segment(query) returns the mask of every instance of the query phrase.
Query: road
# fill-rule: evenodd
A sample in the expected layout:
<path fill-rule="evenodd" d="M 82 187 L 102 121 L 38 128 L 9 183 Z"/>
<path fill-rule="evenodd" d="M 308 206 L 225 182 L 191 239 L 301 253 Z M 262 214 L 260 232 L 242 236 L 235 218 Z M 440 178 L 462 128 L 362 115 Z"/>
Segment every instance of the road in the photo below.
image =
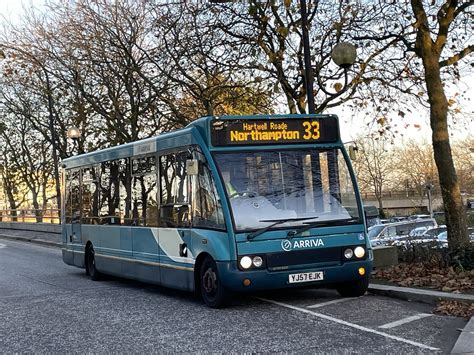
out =
<path fill-rule="evenodd" d="M 83 270 L 66 265 L 62 262 L 60 250 L 27 243 L 0 239 L 0 353 L 121 352 L 227 352 L 368 353 L 449 353 L 466 321 L 460 318 L 432 314 L 430 305 L 370 295 L 353 299 L 342 299 L 332 290 L 316 289 L 270 292 L 257 295 L 237 297 L 231 307 L 221 310 L 209 309 L 191 294 L 118 278 L 109 278 L 104 281 L 94 282 L 87 278 Z"/>

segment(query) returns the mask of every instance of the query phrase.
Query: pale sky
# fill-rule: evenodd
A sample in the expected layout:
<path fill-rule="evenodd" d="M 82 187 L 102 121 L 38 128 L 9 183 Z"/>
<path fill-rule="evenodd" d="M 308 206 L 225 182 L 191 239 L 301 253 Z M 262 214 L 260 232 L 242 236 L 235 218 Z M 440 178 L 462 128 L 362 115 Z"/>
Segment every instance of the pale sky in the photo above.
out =
<path fill-rule="evenodd" d="M 397 127 L 404 133 L 398 140 L 402 142 L 406 139 L 412 138 L 421 141 L 431 141 L 431 131 L 429 125 L 429 111 L 424 112 L 413 109 L 415 115 L 407 115 L 403 121 L 398 117 L 394 117 L 393 123 L 397 123 Z M 451 132 L 453 140 L 464 139 L 470 136 L 474 135 L 474 87 L 469 83 L 474 83 L 474 71 L 465 81 L 466 84 L 461 84 L 462 89 L 471 87 L 468 94 L 470 99 L 462 103 L 461 106 L 466 115 L 460 122 L 452 126 Z M 346 142 L 355 139 L 359 134 L 368 134 L 367 119 L 365 115 L 355 115 L 348 109 L 340 107 L 327 111 L 327 113 L 336 113 L 340 119 L 340 123 L 342 140 Z M 18 16 L 23 12 L 23 7 L 27 8 L 33 6 L 39 9 L 47 0 L 0 0 L 0 23 L 3 23 L 4 19 L 15 21 Z M 448 89 L 447 95 L 454 94 L 454 91 L 450 93 Z M 406 123 L 408 125 L 405 129 Z"/>

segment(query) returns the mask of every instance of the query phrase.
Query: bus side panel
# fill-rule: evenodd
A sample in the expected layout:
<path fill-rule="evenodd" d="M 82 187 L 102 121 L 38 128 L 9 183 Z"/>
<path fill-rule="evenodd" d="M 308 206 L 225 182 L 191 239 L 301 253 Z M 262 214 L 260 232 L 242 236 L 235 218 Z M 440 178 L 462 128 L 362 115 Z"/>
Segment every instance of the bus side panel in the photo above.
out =
<path fill-rule="evenodd" d="M 212 258 L 216 261 L 229 261 L 235 259 L 231 257 L 231 250 L 229 246 L 231 240 L 227 232 L 223 231 L 219 231 L 199 229 L 193 229 L 193 241 L 192 245 L 193 255 L 199 256 L 198 255 L 204 252 L 210 254 Z"/>
<path fill-rule="evenodd" d="M 74 256 L 71 245 L 69 243 L 69 238 L 72 234 L 72 229 L 70 224 L 63 224 L 62 229 L 62 255 L 64 263 L 74 266 Z"/>
<path fill-rule="evenodd" d="M 83 225 L 83 240 L 86 246 L 89 240 L 92 244 L 95 251 L 96 267 L 99 271 L 110 274 L 117 275 L 121 275 L 121 263 L 119 258 L 123 257 L 123 254 L 121 250 L 120 242 L 121 226 L 111 226 Z"/>
<path fill-rule="evenodd" d="M 169 228 L 160 228 L 158 234 L 158 238 L 160 250 L 160 272 L 162 285 L 185 290 L 194 290 L 194 268 L 195 258 L 193 253 L 190 248 L 191 244 L 191 230 L 186 228 L 181 229 Z M 184 255 L 183 248 L 186 245 L 187 252 Z"/>
<path fill-rule="evenodd" d="M 132 275 L 133 278 L 143 281 L 154 283 L 159 283 L 160 281 L 158 243 L 156 235 L 158 234 L 158 228 L 133 227 L 131 230 L 131 239 L 132 243 L 133 259 L 128 262 L 124 262 L 124 272 L 127 275 Z"/>

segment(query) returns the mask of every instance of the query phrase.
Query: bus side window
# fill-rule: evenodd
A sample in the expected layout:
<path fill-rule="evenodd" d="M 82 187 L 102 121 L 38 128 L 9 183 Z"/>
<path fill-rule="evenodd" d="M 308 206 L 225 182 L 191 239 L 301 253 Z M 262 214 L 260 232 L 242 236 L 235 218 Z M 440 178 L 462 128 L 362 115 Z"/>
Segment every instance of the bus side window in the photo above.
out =
<path fill-rule="evenodd" d="M 90 167 L 82 169 L 82 224 L 98 224 L 98 197 L 99 193 L 98 184 L 97 167 Z"/>
<path fill-rule="evenodd" d="M 119 166 L 119 200 L 120 220 L 121 225 L 131 225 L 131 202 L 132 198 L 131 183 L 130 162 L 130 158 L 127 158 L 118 160 Z"/>
<path fill-rule="evenodd" d="M 79 170 L 66 170 L 65 205 L 65 217 L 66 223 L 72 223 L 74 218 L 78 219 L 78 209 L 80 205 L 79 184 Z"/>
<path fill-rule="evenodd" d="M 225 223 L 221 204 L 215 183 L 204 156 L 199 150 L 194 153 L 199 162 L 199 174 L 192 177 L 192 203 L 193 227 L 202 228 L 209 228 L 225 230 Z"/>
<path fill-rule="evenodd" d="M 186 151 L 160 157 L 161 196 L 160 217 L 159 226 L 166 227 L 189 227 L 189 191 L 188 180 L 186 172 L 186 163 L 188 152 Z"/>
<path fill-rule="evenodd" d="M 101 187 L 100 210 L 101 224 L 120 224 L 119 207 L 119 165 L 117 161 L 108 161 L 101 164 Z"/>
<path fill-rule="evenodd" d="M 158 222 L 157 209 L 157 185 L 156 162 L 155 156 L 149 156 L 132 160 L 132 226 L 149 226 L 156 227 Z"/>

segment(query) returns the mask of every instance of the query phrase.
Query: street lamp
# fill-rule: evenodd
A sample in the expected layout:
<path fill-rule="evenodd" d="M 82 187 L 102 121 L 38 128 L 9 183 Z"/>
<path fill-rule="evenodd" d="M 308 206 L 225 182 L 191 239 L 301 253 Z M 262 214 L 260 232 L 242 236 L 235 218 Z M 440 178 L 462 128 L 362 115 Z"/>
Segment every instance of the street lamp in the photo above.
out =
<path fill-rule="evenodd" d="M 336 45 L 333 49 L 331 53 L 331 57 L 335 64 L 344 69 L 348 69 L 349 67 L 353 65 L 356 59 L 356 48 L 353 44 L 346 42 L 341 42 Z"/>
<path fill-rule="evenodd" d="M 78 127 L 73 126 L 67 130 L 67 137 L 73 140 L 73 153 L 75 148 L 78 141 L 81 136 L 81 133 Z M 79 147 L 78 149 L 78 154 L 79 152 Z"/>

